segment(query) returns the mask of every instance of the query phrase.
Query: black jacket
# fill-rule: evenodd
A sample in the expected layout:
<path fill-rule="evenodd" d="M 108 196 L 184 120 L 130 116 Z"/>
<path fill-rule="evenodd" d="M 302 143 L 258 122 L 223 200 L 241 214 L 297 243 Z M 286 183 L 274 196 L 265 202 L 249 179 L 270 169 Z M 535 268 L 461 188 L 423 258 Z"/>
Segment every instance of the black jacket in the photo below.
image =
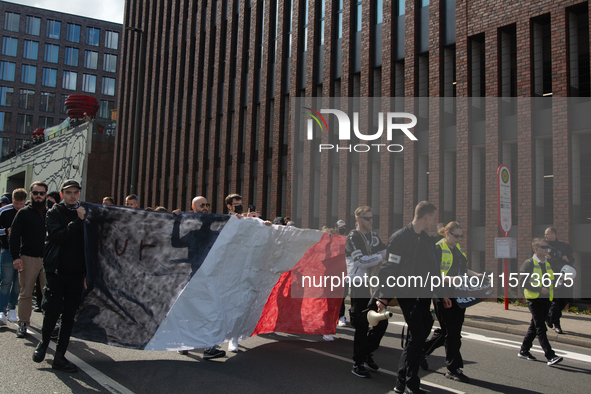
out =
<path fill-rule="evenodd" d="M 387 261 L 383 264 L 379 274 L 380 280 L 380 284 L 385 286 L 378 290 L 380 298 L 392 299 L 395 296 L 399 298 L 430 298 L 432 295 L 428 284 L 423 288 L 409 285 L 403 288 L 391 287 L 386 285 L 389 276 L 397 278 L 402 276 L 408 279 L 413 276 L 419 276 L 426 280 L 428 276 L 439 276 L 439 265 L 436 259 L 435 252 L 435 246 L 431 237 L 424 230 L 418 235 L 414 230 L 412 223 L 396 232 L 389 238 L 387 250 Z"/>
<path fill-rule="evenodd" d="M 14 208 L 12 204 L 0 208 L 0 244 L 3 249 L 9 249 L 8 234 L 8 230 L 11 226 L 15 216 L 17 212 Z"/>
<path fill-rule="evenodd" d="M 16 259 L 23 255 L 34 257 L 43 257 L 44 251 L 45 235 L 45 216 L 47 211 L 41 214 L 29 205 L 27 205 L 18 211 L 12 224 L 9 236 L 9 246 L 12 257 Z"/>
<path fill-rule="evenodd" d="M 573 249 L 570 244 L 562 241 L 556 240 L 557 241 L 548 242 L 549 246 L 548 253 L 551 257 L 549 260 L 554 272 L 559 273 L 563 266 L 567 264 L 571 266 L 574 266 L 575 259 L 573 255 Z M 569 262 L 564 261 L 562 256 L 567 256 Z"/>
<path fill-rule="evenodd" d="M 86 269 L 84 247 L 84 236 L 83 221 L 78 216 L 77 211 L 69 208 L 62 202 L 53 206 L 47 213 L 46 225 L 48 234 L 45 246 L 45 251 L 43 264 L 45 273 L 80 274 L 86 275 Z"/>

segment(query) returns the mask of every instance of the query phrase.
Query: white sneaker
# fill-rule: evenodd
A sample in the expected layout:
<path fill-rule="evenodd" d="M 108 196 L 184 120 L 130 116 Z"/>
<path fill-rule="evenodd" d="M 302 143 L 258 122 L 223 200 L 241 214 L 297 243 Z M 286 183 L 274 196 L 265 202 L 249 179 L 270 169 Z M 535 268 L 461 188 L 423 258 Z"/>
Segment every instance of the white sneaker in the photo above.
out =
<path fill-rule="evenodd" d="M 330 334 L 326 335 L 323 335 L 323 339 L 326 341 L 334 341 L 334 337 Z"/>
<path fill-rule="evenodd" d="M 0 326 L 6 325 L 7 323 L 6 314 L 4 312 L 0 312 Z"/>
<path fill-rule="evenodd" d="M 233 338 L 232 340 L 228 342 L 228 351 L 236 353 L 239 351 L 238 346 L 238 340 Z"/>
<path fill-rule="evenodd" d="M 15 309 L 10 309 L 8 313 L 8 321 L 12 323 L 16 323 L 18 322 L 18 318 L 16 314 Z"/>
<path fill-rule="evenodd" d="M 345 327 L 347 324 L 346 325 L 346 320 L 345 316 L 341 316 L 338 321 L 337 326 L 341 327 Z"/>

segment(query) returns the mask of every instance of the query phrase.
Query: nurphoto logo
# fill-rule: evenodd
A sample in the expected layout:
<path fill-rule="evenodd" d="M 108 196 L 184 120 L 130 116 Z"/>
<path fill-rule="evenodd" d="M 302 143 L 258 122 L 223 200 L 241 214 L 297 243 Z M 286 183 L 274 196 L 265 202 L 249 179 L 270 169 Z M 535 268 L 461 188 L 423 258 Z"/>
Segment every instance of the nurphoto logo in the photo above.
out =
<path fill-rule="evenodd" d="M 335 115 L 338 123 L 338 137 L 340 141 L 351 141 L 351 130 L 357 138 L 362 141 L 372 141 L 379 140 L 382 136 L 385 129 L 388 142 L 393 140 L 394 131 L 399 130 L 403 132 L 410 140 L 417 141 L 417 139 L 409 129 L 413 128 L 417 124 L 417 120 L 416 116 L 410 113 L 402 112 L 378 112 L 378 124 L 377 131 L 373 134 L 366 134 L 362 133 L 359 125 L 359 112 L 353 112 L 353 120 L 352 124 L 348 115 L 343 111 L 335 109 L 321 109 L 317 111 L 309 107 L 303 107 L 305 114 L 309 116 L 306 123 L 307 129 L 307 140 L 313 140 L 314 136 L 314 124 L 316 123 L 322 132 L 329 132 L 327 121 L 322 114 L 330 114 Z M 404 148 L 401 144 L 366 143 L 346 146 L 327 144 L 319 144 L 319 152 L 326 150 L 330 150 L 354 152 L 368 152 L 376 149 L 379 153 L 382 149 L 392 153 L 397 153 L 402 152 Z M 410 123 L 400 122 L 405 119 L 409 119 Z"/>

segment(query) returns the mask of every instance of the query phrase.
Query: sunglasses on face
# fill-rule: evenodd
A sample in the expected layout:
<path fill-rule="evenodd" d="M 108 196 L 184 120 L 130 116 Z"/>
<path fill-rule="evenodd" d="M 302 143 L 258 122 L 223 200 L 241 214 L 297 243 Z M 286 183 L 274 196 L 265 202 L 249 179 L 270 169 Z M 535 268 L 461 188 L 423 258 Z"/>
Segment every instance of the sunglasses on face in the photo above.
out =
<path fill-rule="evenodd" d="M 31 191 L 31 195 L 32 194 L 36 196 L 39 195 L 43 196 L 47 193 L 44 191 Z"/>
<path fill-rule="evenodd" d="M 450 233 L 450 236 L 451 234 L 454 238 L 458 239 L 461 239 L 463 236 L 463 234 L 456 234 Z"/>
<path fill-rule="evenodd" d="M 361 217 L 359 218 L 366 220 L 364 221 L 368 221 L 368 222 L 373 220 L 373 217 Z"/>
<path fill-rule="evenodd" d="M 204 207 L 210 208 L 211 204 L 209 203 L 201 203 L 197 205 L 201 208 L 205 208 Z"/>

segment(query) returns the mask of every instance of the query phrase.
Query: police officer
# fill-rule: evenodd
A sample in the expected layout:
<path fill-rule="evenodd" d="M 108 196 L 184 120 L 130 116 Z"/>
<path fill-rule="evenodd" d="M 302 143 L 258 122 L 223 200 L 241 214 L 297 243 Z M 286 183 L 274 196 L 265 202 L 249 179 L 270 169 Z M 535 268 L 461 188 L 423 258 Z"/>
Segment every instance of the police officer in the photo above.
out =
<path fill-rule="evenodd" d="M 548 227 L 545 231 L 545 238 L 549 246 L 548 254 L 550 257 L 549 261 L 552 267 L 554 272 L 559 272 L 565 264 L 573 266 L 575 261 L 571 245 L 563 241 L 557 240 L 557 230 L 553 227 Z M 549 327 L 554 329 L 558 334 L 563 334 L 560 322 L 562 311 L 571 300 L 570 295 L 570 289 L 565 286 L 560 286 L 555 289 L 555 297 L 550 306 L 550 310 L 546 321 Z"/>
<path fill-rule="evenodd" d="M 527 300 L 528 308 L 532 314 L 532 318 L 527 332 L 524 339 L 517 357 L 532 361 L 537 359 L 529 353 L 536 335 L 547 359 L 547 365 L 550 366 L 561 362 L 564 358 L 556 356 L 548 340 L 546 332 L 547 330 L 545 322 L 547 317 L 554 291 L 554 274 L 551 266 L 547 259 L 547 255 L 549 246 L 546 240 L 542 238 L 533 238 L 532 245 L 534 255 L 523 263 L 520 268 L 520 274 L 528 274 L 527 279 L 524 283 L 524 295 Z"/>
<path fill-rule="evenodd" d="M 44 314 L 42 330 L 42 340 L 38 345 L 33 354 L 33 361 L 38 363 L 44 360 L 51 334 L 61 314 L 62 321 L 52 368 L 70 373 L 77 372 L 77 367 L 66 359 L 65 355 L 69 342 L 74 322 L 75 314 L 79 306 L 84 288 L 86 269 L 84 249 L 84 240 L 83 223 L 86 211 L 79 203 L 81 185 L 75 180 L 69 179 L 62 184 L 60 191 L 63 201 L 55 205 L 48 211 L 46 221 L 47 237 L 43 263 L 46 276 L 46 284 L 42 307 Z"/>
<path fill-rule="evenodd" d="M 386 253 L 386 247 L 372 230 L 373 213 L 370 206 L 360 206 L 355 210 L 356 228 L 348 234 L 345 247 L 348 276 L 350 281 L 351 297 L 351 307 L 350 311 L 351 323 L 355 327 L 354 342 L 354 364 L 351 372 L 355 375 L 363 378 L 370 377 L 370 373 L 366 370 L 378 371 L 379 367 L 373 360 L 372 353 L 377 350 L 388 325 L 386 320 L 380 321 L 377 326 L 370 328 L 367 318 L 367 314 L 370 309 L 377 310 L 375 299 L 369 306 L 371 299 L 371 289 L 366 282 L 374 269 L 379 268 L 379 264 L 383 263 Z"/>
<path fill-rule="evenodd" d="M 428 274 L 438 276 L 439 266 L 435 257 L 435 246 L 427 232 L 435 223 L 437 216 L 437 209 L 435 205 L 426 201 L 422 201 L 416 207 L 412 223 L 394 233 L 388 241 L 387 260 L 382 267 L 379 275 L 381 284 L 388 284 L 388 277 L 405 278 L 420 276 L 425 278 Z M 425 297 L 424 290 L 413 288 L 397 289 L 400 293 L 397 299 L 408 327 L 408 340 L 399 361 L 398 379 L 394 391 L 398 393 L 420 393 L 420 380 L 418 376 L 419 363 L 422 357 L 423 346 L 429 334 L 433 321 L 430 311 L 431 295 Z M 387 286 L 379 288 L 375 295 L 379 297 L 377 301 L 378 313 L 383 310 L 391 299 L 392 295 Z M 451 301 L 447 298 L 442 298 L 443 308 L 451 308 Z"/>
<path fill-rule="evenodd" d="M 461 342 L 461 332 L 465 315 L 465 309 L 458 306 L 456 299 L 451 298 L 452 308 L 444 308 L 441 300 L 435 301 L 435 310 L 440 327 L 424 345 L 423 350 L 425 357 L 421 363 L 423 370 L 428 368 L 426 357 L 432 353 L 435 349 L 445 344 L 447 369 L 446 378 L 462 382 L 469 383 L 469 378 L 462 372 L 463 360 L 460 352 Z M 457 276 L 463 277 L 465 275 L 482 277 L 482 275 L 469 269 L 467 256 L 461 249 L 459 242 L 463 235 L 463 231 L 459 223 L 454 221 L 447 224 L 443 230 L 444 238 L 437 242 L 435 252 L 437 260 L 440 264 L 440 272 L 445 277 L 451 279 Z"/>

